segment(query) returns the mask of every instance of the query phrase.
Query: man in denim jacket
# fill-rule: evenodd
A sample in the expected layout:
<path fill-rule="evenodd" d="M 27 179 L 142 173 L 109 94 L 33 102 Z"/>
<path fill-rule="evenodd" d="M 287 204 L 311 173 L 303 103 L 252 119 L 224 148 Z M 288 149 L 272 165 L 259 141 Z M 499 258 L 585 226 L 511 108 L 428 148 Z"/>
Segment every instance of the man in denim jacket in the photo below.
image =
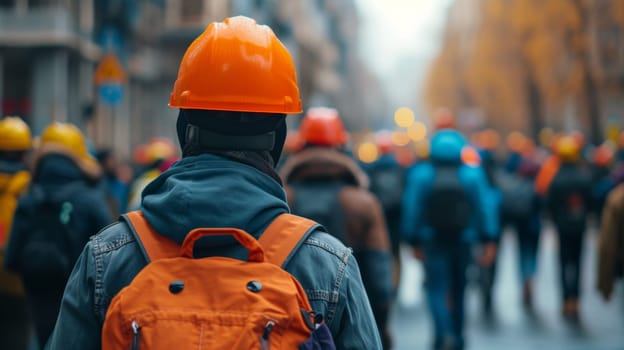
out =
<path fill-rule="evenodd" d="M 183 159 L 147 186 L 142 195 L 142 210 L 146 219 L 157 232 L 181 243 L 192 229 L 202 227 L 231 227 L 243 229 L 257 238 L 278 215 L 289 212 L 281 182 L 274 170 L 286 136 L 285 114 L 301 112 L 294 65 L 288 52 L 269 28 L 244 17 L 234 17 L 212 25 L 190 46 L 181 63 L 178 78 L 171 96 L 170 106 L 180 108 L 177 124 L 178 137 L 183 151 Z M 64 295 L 57 325 L 47 345 L 47 349 L 99 349 L 101 345 L 101 330 L 110 301 L 147 264 L 127 224 L 119 221 L 103 230 L 88 243 L 74 269 Z M 290 260 L 286 268 L 303 286 L 314 310 L 323 314 L 338 349 L 381 349 L 380 340 L 358 267 L 349 249 L 328 234 L 318 230 L 311 234 Z M 230 240 L 212 236 L 202 244 L 197 255 L 244 256 L 245 250 Z"/>

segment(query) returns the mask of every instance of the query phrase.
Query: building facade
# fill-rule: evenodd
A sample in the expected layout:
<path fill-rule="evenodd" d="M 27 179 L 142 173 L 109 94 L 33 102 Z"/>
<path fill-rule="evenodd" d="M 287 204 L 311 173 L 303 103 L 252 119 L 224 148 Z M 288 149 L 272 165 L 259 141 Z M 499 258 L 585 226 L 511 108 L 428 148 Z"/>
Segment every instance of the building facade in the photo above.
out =
<path fill-rule="evenodd" d="M 177 75 L 178 65 L 187 47 L 205 28 L 208 23 L 233 15 L 245 15 L 271 27 L 292 53 L 296 63 L 304 106 L 322 105 L 339 108 L 348 126 L 383 116 L 383 100 L 379 85 L 357 56 L 358 14 L 353 0 L 305 0 L 301 1 L 279 0 L 254 1 L 238 0 L 0 0 L 0 95 L 2 99 L 1 115 L 20 115 L 39 133 L 50 121 L 67 121 L 77 124 L 85 131 L 96 147 L 111 147 L 123 156 L 130 156 L 133 148 L 155 136 L 176 137 L 173 125 L 177 111 L 168 108 L 169 94 Z M 93 78 L 100 61 L 108 53 L 117 57 L 127 78 L 122 85 L 123 97 L 113 105 L 102 98 Z"/>
<path fill-rule="evenodd" d="M 91 81 L 92 68 L 100 53 L 99 47 L 92 39 L 94 25 L 93 8 L 93 0 L 38 1 L 16 0 L 0 0 L 0 94 L 2 115 L 18 115 L 24 118 L 38 134 L 51 120 L 68 121 L 84 126 L 85 115 L 93 98 L 93 89 Z"/>

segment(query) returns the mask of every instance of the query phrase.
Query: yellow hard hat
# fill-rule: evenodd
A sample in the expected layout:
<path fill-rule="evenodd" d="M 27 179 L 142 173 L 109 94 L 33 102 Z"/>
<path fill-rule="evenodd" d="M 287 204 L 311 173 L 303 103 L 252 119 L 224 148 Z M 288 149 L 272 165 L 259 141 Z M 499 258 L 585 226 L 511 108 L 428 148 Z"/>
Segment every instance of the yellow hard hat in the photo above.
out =
<path fill-rule="evenodd" d="M 40 145 L 38 151 L 39 155 L 50 153 L 58 153 L 65 154 L 73 158 L 82 171 L 88 176 L 93 179 L 98 179 L 101 175 L 101 168 L 96 160 L 88 151 L 84 135 L 74 124 L 55 122 L 47 127 L 43 132 L 40 138 Z"/>
<path fill-rule="evenodd" d="M 0 122 L 0 150 L 5 151 L 25 151 L 31 148 L 32 144 L 32 141 L 30 129 L 26 123 L 19 117 L 4 117 Z"/>
<path fill-rule="evenodd" d="M 579 156 L 580 148 L 578 141 L 572 136 L 562 136 L 557 142 L 556 149 L 557 153 L 562 160 L 567 161 L 572 161 L 577 160 Z"/>
<path fill-rule="evenodd" d="M 40 143 L 42 147 L 52 143 L 64 146 L 80 158 L 92 158 L 88 152 L 84 136 L 80 130 L 73 124 L 56 122 L 47 127 L 42 133 Z"/>
<path fill-rule="evenodd" d="M 156 137 L 151 139 L 147 145 L 146 152 L 146 159 L 148 164 L 152 163 L 158 160 L 164 160 L 176 156 L 177 153 L 175 144 L 169 139 L 164 137 Z"/>

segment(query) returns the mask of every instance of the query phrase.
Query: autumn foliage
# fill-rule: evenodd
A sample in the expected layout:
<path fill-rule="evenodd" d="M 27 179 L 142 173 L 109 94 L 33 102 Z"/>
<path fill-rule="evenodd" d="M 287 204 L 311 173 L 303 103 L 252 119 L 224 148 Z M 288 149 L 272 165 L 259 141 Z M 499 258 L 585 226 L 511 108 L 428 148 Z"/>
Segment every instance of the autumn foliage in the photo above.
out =
<path fill-rule="evenodd" d="M 477 108 L 484 116 L 487 123 L 501 130 L 522 130 L 536 135 L 541 127 L 548 126 L 564 129 L 571 121 L 594 139 L 602 135 L 600 93 L 606 91 L 621 93 L 624 82 L 623 52 L 624 34 L 624 0 L 456 0 L 450 11 L 440 51 L 432 63 L 424 87 L 424 102 L 431 112 L 439 106 L 448 106 L 457 111 L 468 108 Z M 474 13 L 470 18 L 465 14 Z"/>

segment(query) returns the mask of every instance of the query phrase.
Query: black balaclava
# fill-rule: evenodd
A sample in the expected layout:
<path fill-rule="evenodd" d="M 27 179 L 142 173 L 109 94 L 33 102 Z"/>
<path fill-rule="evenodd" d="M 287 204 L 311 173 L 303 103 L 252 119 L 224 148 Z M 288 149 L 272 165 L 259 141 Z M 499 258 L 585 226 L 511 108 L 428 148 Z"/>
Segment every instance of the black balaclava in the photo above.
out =
<path fill-rule="evenodd" d="M 274 167 L 278 163 L 284 144 L 287 131 L 284 114 L 274 114 L 224 111 L 180 109 L 176 126 L 179 143 L 184 157 L 201 153 L 210 153 L 227 156 L 243 162 L 250 163 L 279 181 L 279 177 L 275 174 Z M 202 142 L 208 141 L 212 145 L 196 144 L 195 140 L 191 141 L 191 133 L 202 133 Z M 243 144 L 254 144 L 248 148 Z M 259 164 L 258 160 L 262 161 L 267 164 Z"/>

